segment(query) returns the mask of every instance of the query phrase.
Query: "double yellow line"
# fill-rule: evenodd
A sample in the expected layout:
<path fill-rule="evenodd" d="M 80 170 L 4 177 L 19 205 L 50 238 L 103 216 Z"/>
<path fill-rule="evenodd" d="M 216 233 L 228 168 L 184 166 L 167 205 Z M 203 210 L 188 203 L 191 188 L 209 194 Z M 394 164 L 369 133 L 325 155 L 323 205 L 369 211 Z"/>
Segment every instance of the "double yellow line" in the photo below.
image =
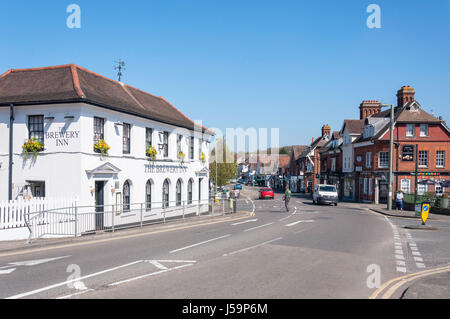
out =
<path fill-rule="evenodd" d="M 395 278 L 385 283 L 370 296 L 369 299 L 377 299 L 382 293 L 381 299 L 387 299 L 391 298 L 394 293 L 402 286 L 409 282 L 413 281 L 420 278 L 446 272 L 450 272 L 450 266 L 441 267 L 427 270 L 420 272 L 410 274 Z"/>

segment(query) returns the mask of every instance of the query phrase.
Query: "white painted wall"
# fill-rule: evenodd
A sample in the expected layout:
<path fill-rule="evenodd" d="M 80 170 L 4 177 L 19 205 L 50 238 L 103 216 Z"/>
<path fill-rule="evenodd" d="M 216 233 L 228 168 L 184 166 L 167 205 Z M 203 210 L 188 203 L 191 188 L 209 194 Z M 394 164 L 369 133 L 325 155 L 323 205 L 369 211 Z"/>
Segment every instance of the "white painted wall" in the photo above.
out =
<path fill-rule="evenodd" d="M 145 202 L 145 186 L 148 179 L 153 180 L 152 202 L 162 202 L 162 186 L 166 177 L 170 180 L 170 200 L 176 201 L 175 185 L 178 179 L 182 178 L 182 200 L 187 200 L 187 185 L 189 179 L 193 178 L 193 200 L 199 199 L 198 189 L 199 177 L 195 174 L 208 166 L 208 147 L 204 141 L 202 150 L 207 157 L 205 165 L 200 161 L 198 147 L 199 139 L 195 138 L 194 153 L 194 161 L 189 161 L 187 138 L 183 138 L 182 149 L 185 155 L 186 172 L 146 173 L 145 166 L 150 163 L 145 154 L 145 127 L 154 128 L 153 145 L 158 150 L 159 137 L 158 131 L 169 131 L 169 157 L 165 160 L 159 153 L 154 164 L 180 166 L 177 156 L 176 138 L 179 131 L 177 127 L 85 104 L 61 104 L 59 105 L 27 106 L 15 106 L 13 183 L 17 186 L 22 185 L 28 180 L 45 181 L 46 197 L 58 197 L 79 196 L 81 205 L 94 205 L 95 199 L 91 191 L 95 186 L 95 180 L 105 180 L 105 204 L 114 204 L 116 195 L 110 191 L 118 180 L 121 189 L 126 180 L 131 180 L 131 202 Z M 79 132 L 69 141 L 67 146 L 56 145 L 56 139 L 45 138 L 45 151 L 39 154 L 36 160 L 29 159 L 25 161 L 23 156 L 22 145 L 28 138 L 27 115 L 40 115 L 56 117 L 54 120 L 44 120 L 44 133 L 56 132 L 62 127 L 69 131 Z M 6 200 L 8 195 L 8 172 L 9 108 L 0 108 L 0 200 Z M 111 148 L 109 156 L 104 158 L 93 150 L 93 116 L 105 118 L 105 140 Z M 131 154 L 122 154 L 122 126 L 114 126 L 118 122 L 131 123 Z M 107 162 L 119 168 L 121 172 L 116 175 L 102 176 L 89 176 L 85 170 L 92 170 Z M 208 199 L 209 173 L 202 181 L 202 199 Z M 75 116 L 74 120 L 63 119 L 67 115 Z M 187 135 L 194 132 L 183 129 L 182 133 Z M 209 140 L 210 136 L 205 134 L 204 139 Z M 15 186 L 15 196 L 18 189 Z"/>

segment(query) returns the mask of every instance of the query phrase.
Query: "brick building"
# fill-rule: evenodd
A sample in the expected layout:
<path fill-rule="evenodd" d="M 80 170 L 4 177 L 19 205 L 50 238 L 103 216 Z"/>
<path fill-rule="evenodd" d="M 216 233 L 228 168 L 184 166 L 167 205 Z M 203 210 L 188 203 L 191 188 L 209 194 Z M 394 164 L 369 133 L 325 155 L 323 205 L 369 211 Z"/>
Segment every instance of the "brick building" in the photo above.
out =
<path fill-rule="evenodd" d="M 342 190 L 342 152 L 341 147 L 343 141 L 339 131 L 335 131 L 332 135 L 330 141 L 323 147 L 319 149 L 320 159 L 321 164 L 320 167 L 320 183 L 323 184 L 335 185 L 337 187 L 339 195 L 341 198 Z"/>
<path fill-rule="evenodd" d="M 290 150 L 288 167 L 287 172 L 287 177 L 289 180 L 291 192 L 301 192 L 301 179 L 305 173 L 301 170 L 300 163 L 300 157 L 303 152 L 308 146 L 304 145 L 293 145 Z"/>
<path fill-rule="evenodd" d="M 445 122 L 423 110 L 419 102 L 415 100 L 415 90 L 409 86 L 404 86 L 397 93 L 397 103 L 394 114 L 394 159 L 393 164 L 394 178 L 393 191 L 401 190 L 407 193 L 414 193 L 416 188 L 415 179 L 416 164 L 418 174 L 427 175 L 426 179 L 437 181 L 448 179 L 450 174 L 448 154 L 450 150 L 450 131 Z M 381 104 L 376 101 L 364 101 L 360 107 L 360 114 L 364 122 L 363 133 L 352 143 L 354 151 L 353 161 L 355 168 L 355 197 L 356 201 L 381 202 L 387 202 L 388 192 L 389 151 L 390 129 L 390 110 L 381 112 Z M 418 193 L 439 193 L 448 191 L 439 186 L 418 185 Z"/>
<path fill-rule="evenodd" d="M 299 161 L 300 169 L 304 172 L 304 176 L 301 176 L 301 188 L 306 190 L 307 192 L 311 192 L 314 188 L 316 184 L 320 183 L 320 174 L 321 170 L 320 165 L 320 155 L 319 150 L 326 145 L 327 145 L 331 138 L 331 127 L 327 124 L 322 127 L 321 136 L 315 138 L 309 146 L 304 150 L 300 156 Z"/>

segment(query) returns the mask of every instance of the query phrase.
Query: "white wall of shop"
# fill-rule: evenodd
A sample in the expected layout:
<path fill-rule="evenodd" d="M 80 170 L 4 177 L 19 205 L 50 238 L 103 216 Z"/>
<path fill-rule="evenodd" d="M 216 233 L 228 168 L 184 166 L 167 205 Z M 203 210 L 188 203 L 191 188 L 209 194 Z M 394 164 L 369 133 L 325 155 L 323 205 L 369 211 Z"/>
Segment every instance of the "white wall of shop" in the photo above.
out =
<path fill-rule="evenodd" d="M 178 179 L 182 178 L 182 200 L 187 200 L 187 186 L 189 179 L 193 179 L 193 199 L 198 200 L 199 171 L 207 167 L 208 157 L 204 165 L 199 158 L 199 135 L 195 138 L 193 162 L 188 159 L 187 135 L 194 133 L 187 130 L 179 130 L 174 126 L 129 115 L 85 104 L 62 104 L 58 105 L 26 106 L 15 106 L 13 182 L 16 186 L 14 190 L 17 195 L 17 187 L 29 181 L 45 181 L 45 197 L 64 197 L 78 195 L 81 205 L 94 205 L 95 199 L 92 192 L 96 180 L 105 180 L 105 204 L 115 204 L 116 181 L 119 181 L 119 191 L 127 179 L 131 182 L 131 202 L 145 202 L 145 185 L 150 178 L 153 182 L 152 202 L 162 202 L 162 184 L 167 177 L 170 181 L 170 201 L 175 201 L 176 197 L 175 185 Z M 28 138 L 27 115 L 44 115 L 44 117 L 55 117 L 44 121 L 45 149 L 34 161 L 31 156 L 27 161 L 23 156 L 22 145 Z M 6 200 L 8 195 L 9 108 L 3 106 L 0 110 L 0 182 L 0 200 Z M 151 163 L 145 155 L 145 127 L 153 128 L 153 144 L 158 151 L 159 136 L 158 131 L 169 131 L 169 156 L 166 160 L 159 154 L 153 164 L 159 167 L 161 172 L 148 172 L 145 166 Z M 105 118 L 105 141 L 112 147 L 107 158 L 93 152 L 93 116 Z M 131 124 L 131 154 L 122 154 L 122 126 L 114 124 L 124 122 Z M 90 175 L 85 171 L 94 169 L 108 162 L 118 168 L 120 172 L 108 175 Z M 185 135 L 182 142 L 182 150 L 186 154 L 185 162 L 182 166 L 177 158 L 177 133 Z M 61 128 L 74 133 L 62 143 L 46 133 L 58 132 Z M 202 199 L 208 199 L 209 174 L 202 177 Z M 203 143 L 202 152 L 208 155 L 208 143 Z M 210 136 L 205 134 L 203 140 L 209 140 Z M 73 119 L 65 119 L 65 116 L 73 116 Z"/>

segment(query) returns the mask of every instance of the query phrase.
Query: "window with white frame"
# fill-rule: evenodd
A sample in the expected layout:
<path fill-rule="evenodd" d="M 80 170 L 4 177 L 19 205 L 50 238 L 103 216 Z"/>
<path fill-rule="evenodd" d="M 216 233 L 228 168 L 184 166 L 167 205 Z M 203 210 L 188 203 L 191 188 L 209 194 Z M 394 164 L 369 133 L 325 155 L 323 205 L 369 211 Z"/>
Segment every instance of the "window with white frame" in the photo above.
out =
<path fill-rule="evenodd" d="M 146 146 L 146 152 L 151 145 L 152 147 L 152 141 L 153 129 L 151 128 L 146 128 L 146 143 L 145 148 Z"/>
<path fill-rule="evenodd" d="M 411 181 L 408 179 L 402 179 L 401 182 L 401 188 L 402 192 L 407 194 L 410 193 Z"/>
<path fill-rule="evenodd" d="M 423 137 L 427 137 L 428 135 L 428 124 L 420 124 L 420 136 Z"/>
<path fill-rule="evenodd" d="M 131 130 L 131 124 L 125 123 L 123 123 L 123 153 L 126 154 L 130 154 L 130 150 Z"/>
<path fill-rule="evenodd" d="M 164 131 L 163 134 L 163 156 L 167 158 L 168 157 L 169 149 L 169 142 L 168 144 L 169 136 L 169 132 Z"/>
<path fill-rule="evenodd" d="M 445 167 L 445 151 L 437 151 L 436 154 L 436 167 L 442 168 Z"/>
<path fill-rule="evenodd" d="M 373 192 L 372 187 L 372 178 L 370 178 L 368 182 L 368 189 L 369 195 L 372 195 Z"/>
<path fill-rule="evenodd" d="M 179 134 L 177 136 L 177 155 L 179 158 L 181 151 L 182 153 L 182 136 L 183 135 Z"/>
<path fill-rule="evenodd" d="M 414 137 L 415 135 L 415 124 L 407 124 L 406 127 L 406 136 L 409 137 Z"/>
<path fill-rule="evenodd" d="M 100 142 L 100 140 L 104 140 L 104 127 L 105 121 L 103 118 L 95 117 L 94 118 L 94 135 L 93 133 L 94 141 L 94 145 Z M 96 151 L 98 150 L 94 148 L 95 152 Z"/>
<path fill-rule="evenodd" d="M 194 136 L 190 136 L 189 139 L 189 158 L 190 160 L 194 160 Z"/>
<path fill-rule="evenodd" d="M 331 158 L 331 170 L 332 172 L 336 171 L 336 158 Z"/>
<path fill-rule="evenodd" d="M 418 162 L 419 167 L 428 167 L 428 151 L 419 151 L 419 155 L 418 160 L 419 158 L 419 164 Z"/>
<path fill-rule="evenodd" d="M 379 159 L 378 164 L 379 168 L 388 168 L 389 166 L 389 152 L 379 152 Z"/>
<path fill-rule="evenodd" d="M 203 141 L 204 140 L 200 139 L 198 141 L 199 145 L 198 143 L 198 156 L 199 160 L 201 160 Z"/>
<path fill-rule="evenodd" d="M 367 178 L 364 178 L 363 190 L 364 194 L 367 194 L 367 185 L 368 187 L 367 182 L 368 182 Z"/>
<path fill-rule="evenodd" d="M 366 168 L 371 168 L 372 166 L 372 154 L 371 152 L 367 152 L 366 155 Z"/>
<path fill-rule="evenodd" d="M 424 195 L 428 190 L 428 186 L 423 184 L 418 184 L 417 187 L 418 191 L 418 195 Z"/>

